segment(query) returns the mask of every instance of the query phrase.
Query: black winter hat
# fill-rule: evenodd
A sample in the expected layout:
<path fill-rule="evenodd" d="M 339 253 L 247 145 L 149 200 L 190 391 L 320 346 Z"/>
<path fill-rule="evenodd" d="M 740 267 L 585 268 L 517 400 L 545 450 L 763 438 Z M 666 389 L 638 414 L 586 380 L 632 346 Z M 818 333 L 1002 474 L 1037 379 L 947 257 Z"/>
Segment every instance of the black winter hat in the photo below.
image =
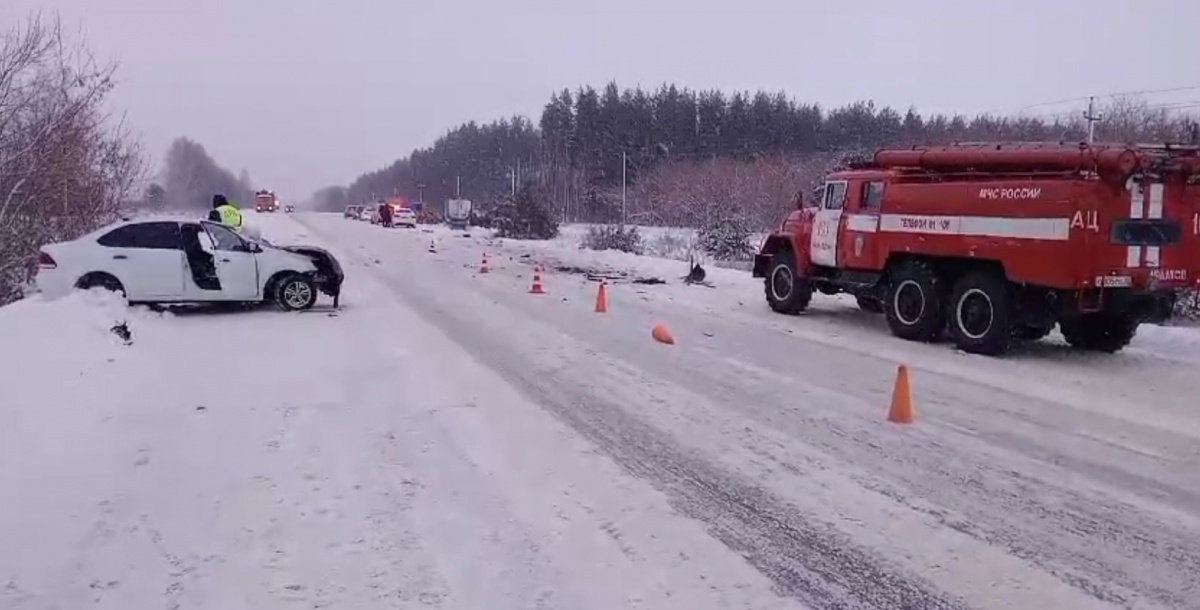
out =
<path fill-rule="evenodd" d="M 212 207 L 216 208 L 227 204 L 228 202 L 225 196 L 221 194 L 215 194 L 212 199 Z"/>

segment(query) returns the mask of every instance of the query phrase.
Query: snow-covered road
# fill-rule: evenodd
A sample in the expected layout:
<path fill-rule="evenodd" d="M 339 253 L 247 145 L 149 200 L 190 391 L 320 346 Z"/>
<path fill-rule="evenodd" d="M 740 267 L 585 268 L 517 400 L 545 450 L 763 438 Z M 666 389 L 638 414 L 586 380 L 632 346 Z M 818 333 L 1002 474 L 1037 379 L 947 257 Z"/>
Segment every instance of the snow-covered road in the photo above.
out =
<path fill-rule="evenodd" d="M 272 313 L 158 316 L 79 296 L 55 303 L 25 302 L 0 310 L 5 392 L 0 411 L 0 608 L 394 608 L 1061 608 L 1199 608 L 1200 557 L 1200 417 L 1192 404 L 1200 384 L 1200 344 L 1189 331 L 1147 328 L 1129 351 L 1115 356 L 1080 355 L 1049 342 L 1002 361 L 894 340 L 871 318 L 835 299 L 817 298 L 817 309 L 797 319 L 769 314 L 757 283 L 742 272 L 709 269 L 715 288 L 681 286 L 684 265 L 615 254 L 578 252 L 548 244 L 497 243 L 450 233 L 382 229 L 332 215 L 254 216 L 270 239 L 324 244 L 340 256 L 349 276 L 340 315 Z M 667 285 L 614 284 L 608 314 L 592 312 L 596 286 L 578 275 L 551 271 L 543 276 L 549 295 L 528 295 L 533 262 L 565 267 L 603 262 L 665 277 Z M 904 428 L 883 421 L 897 363 L 911 367 L 918 421 Z M 135 344 L 125 347 L 105 331 L 113 317 L 130 316 Z M 660 321 L 679 339 L 675 347 L 653 343 L 648 329 Z M 475 273 L 483 253 L 491 255 L 491 274 Z"/>

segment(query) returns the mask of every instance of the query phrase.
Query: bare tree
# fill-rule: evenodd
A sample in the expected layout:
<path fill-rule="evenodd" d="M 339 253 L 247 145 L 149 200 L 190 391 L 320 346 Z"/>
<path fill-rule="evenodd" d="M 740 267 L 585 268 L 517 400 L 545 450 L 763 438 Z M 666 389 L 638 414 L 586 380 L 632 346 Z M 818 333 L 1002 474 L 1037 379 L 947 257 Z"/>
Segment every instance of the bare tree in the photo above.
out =
<path fill-rule="evenodd" d="M 705 160 L 666 162 L 647 172 L 631 190 L 629 196 L 631 217 L 644 224 L 700 228 L 711 224 L 736 219 L 755 231 L 776 225 L 785 213 L 794 206 L 797 190 L 808 191 L 835 163 L 835 154 L 810 154 L 802 158 L 779 155 L 766 155 L 752 161 L 742 161 L 730 158 L 718 158 Z"/>
<path fill-rule="evenodd" d="M 144 171 L 141 150 L 123 124 L 105 113 L 102 104 L 114 85 L 115 65 L 98 63 L 83 45 L 71 45 L 63 35 L 60 20 L 36 14 L 6 32 L 0 32 L 0 305 L 19 297 L 21 286 L 29 280 L 38 247 L 44 243 L 74 238 L 115 219 Z"/>

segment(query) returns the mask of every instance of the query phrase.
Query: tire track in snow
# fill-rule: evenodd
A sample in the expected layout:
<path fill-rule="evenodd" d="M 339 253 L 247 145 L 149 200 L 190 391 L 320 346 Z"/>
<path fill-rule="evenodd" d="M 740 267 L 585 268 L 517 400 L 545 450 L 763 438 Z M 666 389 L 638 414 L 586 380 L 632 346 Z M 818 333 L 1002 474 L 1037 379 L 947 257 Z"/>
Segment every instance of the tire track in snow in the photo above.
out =
<path fill-rule="evenodd" d="M 712 535 L 740 554 L 776 584 L 779 592 L 817 608 L 911 610 L 958 609 L 966 606 L 941 594 L 915 576 L 899 573 L 884 561 L 853 545 L 844 535 L 812 524 L 797 510 L 760 487 L 727 472 L 699 454 L 679 446 L 669 435 L 631 416 L 622 407 L 601 396 L 602 388 L 587 392 L 559 380 L 507 344 L 503 337 L 493 336 L 472 316 L 446 306 L 424 290 L 410 290 L 394 276 L 362 265 L 420 315 L 547 410 L 596 445 L 631 474 L 650 481 L 667 494 L 679 512 L 705 523 Z M 366 262 L 355 249 L 345 248 L 360 263 Z M 316 234 L 325 232 L 308 225 Z"/>
<path fill-rule="evenodd" d="M 867 553 L 854 547 L 844 536 L 812 527 L 799 513 L 764 490 L 723 471 L 699 455 L 682 449 L 666 434 L 627 414 L 622 408 L 592 393 L 579 392 L 567 385 L 556 384 L 551 376 L 530 375 L 540 368 L 469 325 L 468 321 L 440 319 L 435 308 L 417 298 L 405 299 L 428 320 L 472 351 L 474 355 L 564 422 L 597 445 L 633 475 L 652 481 L 675 501 L 676 508 L 685 515 L 706 522 L 714 536 L 742 555 L 776 583 L 781 592 L 819 608 L 857 608 L 927 610 L 963 607 L 927 589 L 913 577 L 894 574 Z"/>

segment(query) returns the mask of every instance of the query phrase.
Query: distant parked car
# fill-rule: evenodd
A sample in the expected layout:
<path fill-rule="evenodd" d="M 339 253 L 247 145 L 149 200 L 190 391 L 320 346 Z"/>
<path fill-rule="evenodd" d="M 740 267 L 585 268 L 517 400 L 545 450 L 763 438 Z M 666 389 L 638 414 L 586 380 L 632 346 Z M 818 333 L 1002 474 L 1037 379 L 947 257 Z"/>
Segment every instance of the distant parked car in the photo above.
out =
<path fill-rule="evenodd" d="M 343 216 L 344 218 L 359 219 L 362 206 L 356 205 L 349 205 L 344 209 Z"/>
<path fill-rule="evenodd" d="M 344 275 L 338 260 L 322 249 L 308 246 L 279 247 L 248 238 L 220 224 L 186 218 L 157 217 L 150 219 L 121 221 L 72 241 L 49 244 L 39 250 L 36 287 L 51 298 L 78 289 L 100 288 L 123 294 L 134 303 L 275 302 L 284 310 L 304 310 L 315 305 L 319 291 L 332 296 L 337 304 Z"/>
<path fill-rule="evenodd" d="M 294 206 L 289 204 L 290 205 L 285 205 L 284 209 L 285 213 L 293 213 L 294 211 Z"/>
<path fill-rule="evenodd" d="M 411 208 L 395 208 L 393 215 L 393 226 L 402 226 L 412 228 L 416 228 L 417 222 L 417 215 Z"/>
<path fill-rule="evenodd" d="M 375 213 L 375 206 L 362 206 L 358 214 L 358 219 L 365 221 L 370 221 L 373 213 Z"/>

